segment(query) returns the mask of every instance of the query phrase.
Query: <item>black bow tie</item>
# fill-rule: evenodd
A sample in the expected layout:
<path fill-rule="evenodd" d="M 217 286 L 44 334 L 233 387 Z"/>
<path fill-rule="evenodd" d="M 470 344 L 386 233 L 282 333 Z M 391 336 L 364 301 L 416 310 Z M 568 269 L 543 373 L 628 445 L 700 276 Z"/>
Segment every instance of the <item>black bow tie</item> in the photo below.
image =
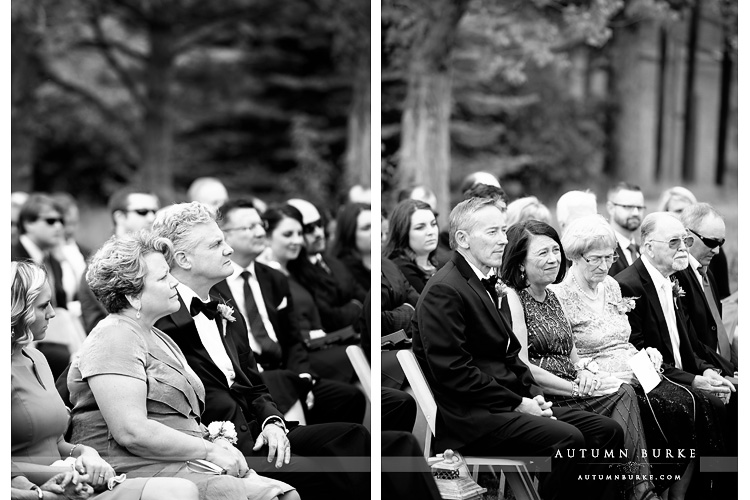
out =
<path fill-rule="evenodd" d="M 209 320 L 213 320 L 219 314 L 218 309 L 218 301 L 210 301 L 207 303 L 202 302 L 198 297 L 193 297 L 190 307 L 190 313 L 193 317 L 202 312 Z"/>
<path fill-rule="evenodd" d="M 489 293 L 493 295 L 497 293 L 496 288 L 495 288 L 499 278 L 497 275 L 492 275 L 488 278 L 481 279 L 482 284 Z"/>

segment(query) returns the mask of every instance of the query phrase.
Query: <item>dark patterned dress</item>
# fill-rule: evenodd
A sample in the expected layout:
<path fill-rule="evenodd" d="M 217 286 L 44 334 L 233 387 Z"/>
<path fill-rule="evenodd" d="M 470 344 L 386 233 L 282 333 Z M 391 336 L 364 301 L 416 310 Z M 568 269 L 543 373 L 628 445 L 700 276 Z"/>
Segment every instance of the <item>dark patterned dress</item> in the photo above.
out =
<path fill-rule="evenodd" d="M 619 284 L 608 275 L 602 284 L 605 297 L 604 314 L 597 313 L 583 301 L 577 288 L 567 281 L 550 287 L 556 292 L 570 326 L 579 357 L 595 360 L 600 369 L 633 384 L 636 389 L 649 450 L 656 450 L 650 461 L 656 479 L 663 475 L 680 475 L 689 462 L 690 457 L 679 459 L 678 449 L 695 449 L 697 455 L 719 455 L 724 446 L 719 429 L 715 428 L 716 417 L 712 405 L 700 391 L 690 391 L 685 387 L 665 379 L 647 395 L 637 382 L 627 361 L 639 351 L 629 342 L 631 328 L 622 305 L 623 301 Z M 658 489 L 668 486 L 668 482 L 656 480 L 656 485 Z M 672 458 L 667 456 L 667 450 L 671 451 Z"/>

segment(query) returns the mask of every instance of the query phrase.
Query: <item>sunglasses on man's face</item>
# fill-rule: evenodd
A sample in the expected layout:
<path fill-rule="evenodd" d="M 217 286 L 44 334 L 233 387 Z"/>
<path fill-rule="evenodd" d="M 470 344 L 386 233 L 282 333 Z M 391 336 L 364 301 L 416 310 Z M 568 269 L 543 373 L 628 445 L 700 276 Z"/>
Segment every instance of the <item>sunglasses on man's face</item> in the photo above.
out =
<path fill-rule="evenodd" d="M 705 237 L 693 230 L 691 228 L 690 231 L 698 237 L 708 248 L 713 249 L 722 246 L 725 242 L 725 238 L 718 239 Z"/>
<path fill-rule="evenodd" d="M 694 242 L 694 238 L 691 236 L 687 236 L 680 238 L 673 238 L 667 241 L 663 240 L 659 240 L 653 239 L 649 241 L 667 243 L 670 249 L 676 249 L 680 248 L 682 242 L 686 248 L 690 248 Z"/>
<path fill-rule="evenodd" d="M 144 217 L 150 214 L 156 214 L 156 210 L 154 209 L 129 209 L 128 212 L 133 212 L 139 215 Z"/>
<path fill-rule="evenodd" d="M 303 234 L 312 234 L 315 230 L 317 228 L 322 228 L 323 224 L 321 220 L 319 218 L 319 220 L 306 224 L 303 227 Z"/>
<path fill-rule="evenodd" d="M 41 220 L 45 222 L 48 225 L 52 226 L 59 222 L 59 223 L 64 225 L 64 219 L 61 217 L 38 217 L 37 220 Z"/>

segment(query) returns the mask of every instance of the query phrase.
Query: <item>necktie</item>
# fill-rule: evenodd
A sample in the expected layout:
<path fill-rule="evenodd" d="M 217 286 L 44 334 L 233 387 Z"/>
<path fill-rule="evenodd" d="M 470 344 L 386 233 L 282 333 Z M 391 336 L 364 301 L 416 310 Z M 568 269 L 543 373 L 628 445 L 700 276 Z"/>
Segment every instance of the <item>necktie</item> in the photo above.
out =
<path fill-rule="evenodd" d="M 495 286 L 498 280 L 497 275 L 492 275 L 488 278 L 481 279 L 482 284 L 486 290 L 487 290 L 491 297 L 495 306 L 498 307 L 498 295 Z"/>
<path fill-rule="evenodd" d="M 243 288 L 245 303 L 245 309 L 251 333 L 261 349 L 261 355 L 256 358 L 264 366 L 264 370 L 268 366 L 276 367 L 281 359 L 281 349 L 279 345 L 270 338 L 257 306 L 252 289 L 249 284 L 250 272 L 246 270 L 239 274 L 243 280 Z"/>
<path fill-rule="evenodd" d="M 627 247 L 630 252 L 633 264 L 638 258 L 639 256 L 639 249 L 637 245 L 633 242 L 632 241 L 628 247 Z"/>
<path fill-rule="evenodd" d="M 707 274 L 708 268 L 701 265 L 698 270 L 702 277 L 705 297 L 707 301 L 713 318 L 716 325 L 716 332 L 718 340 L 718 351 L 720 355 L 726 359 L 731 361 L 731 349 L 728 336 L 723 324 L 715 299 Z"/>
<path fill-rule="evenodd" d="M 214 320 L 218 314 L 218 301 L 210 301 L 206 303 L 202 302 L 198 297 L 193 297 L 190 307 L 190 313 L 193 317 L 199 314 L 199 313 L 203 313 L 209 320 Z"/>
<path fill-rule="evenodd" d="M 324 270 L 327 274 L 331 274 L 331 271 L 329 267 L 324 261 L 322 257 L 322 255 L 318 254 L 317 257 L 316 262 L 316 266 Z"/>
<path fill-rule="evenodd" d="M 675 363 L 675 367 L 682 369 L 681 355 L 680 350 L 680 340 L 677 328 L 676 315 L 674 308 L 674 300 L 671 281 L 667 280 L 663 284 L 661 288 L 662 292 L 662 299 L 664 302 L 665 311 L 664 311 L 671 343 Z"/>
<path fill-rule="evenodd" d="M 47 271 L 49 284 L 52 291 L 51 304 L 52 302 L 53 307 L 59 307 L 66 308 L 67 302 L 65 292 L 62 286 L 62 269 L 60 264 L 50 253 L 46 253 L 44 257 L 43 263 Z"/>

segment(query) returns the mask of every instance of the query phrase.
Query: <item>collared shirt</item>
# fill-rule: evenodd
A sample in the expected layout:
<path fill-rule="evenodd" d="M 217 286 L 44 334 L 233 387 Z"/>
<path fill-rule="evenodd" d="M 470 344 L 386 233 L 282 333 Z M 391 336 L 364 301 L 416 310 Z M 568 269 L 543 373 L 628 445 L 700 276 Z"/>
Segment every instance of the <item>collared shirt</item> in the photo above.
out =
<path fill-rule="evenodd" d="M 235 375 L 231 360 L 227 353 L 221 338 L 221 333 L 215 320 L 210 320 L 202 313 L 198 313 L 193 319 L 200 338 L 203 345 L 213 362 L 224 374 L 230 387 L 234 383 Z M 193 297 L 197 297 L 204 302 L 190 287 L 179 282 L 176 289 L 189 310 Z"/>
<path fill-rule="evenodd" d="M 635 244 L 634 240 L 628 238 L 617 231 L 614 231 L 618 245 L 620 246 L 622 250 L 628 265 L 633 265 L 633 259 L 629 248 L 628 248 L 631 244 Z"/>
<path fill-rule="evenodd" d="M 256 353 L 260 353 L 261 349 L 251 332 L 245 304 L 244 283 L 244 278 L 240 275 L 244 271 L 248 271 L 250 274 L 248 281 L 250 287 L 253 293 L 253 297 L 264 325 L 269 336 L 274 342 L 278 342 L 276 335 L 266 309 L 261 289 L 255 273 L 255 263 L 251 262 L 245 269 L 241 267 L 232 260 L 233 274 L 227 278 L 227 283 L 239 309 L 243 315 L 248 329 L 248 334 L 249 344 L 252 350 Z"/>
<path fill-rule="evenodd" d="M 668 277 L 664 277 L 651 263 L 646 257 L 642 260 L 653 282 L 658 294 L 662 310 L 665 317 L 671 342 L 676 367 L 682 370 L 682 365 L 680 351 L 680 340 L 677 325 L 676 315 L 674 307 L 674 299 L 672 289 L 672 282 Z"/>
<path fill-rule="evenodd" d="M 705 294 L 705 288 L 703 285 L 703 277 L 699 271 L 699 268 L 703 266 L 691 255 L 689 254 L 688 259 L 689 257 L 689 265 L 697 279 Z"/>

